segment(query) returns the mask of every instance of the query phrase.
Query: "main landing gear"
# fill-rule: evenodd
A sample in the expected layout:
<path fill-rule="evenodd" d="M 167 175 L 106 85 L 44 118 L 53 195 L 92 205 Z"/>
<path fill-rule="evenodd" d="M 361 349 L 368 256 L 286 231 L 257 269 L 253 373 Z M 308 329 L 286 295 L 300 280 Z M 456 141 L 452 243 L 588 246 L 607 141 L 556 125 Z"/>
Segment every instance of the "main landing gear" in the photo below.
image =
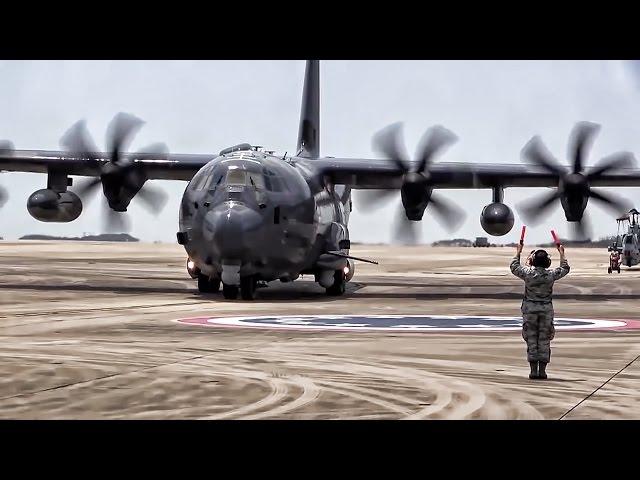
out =
<path fill-rule="evenodd" d="M 346 276 L 343 270 L 341 269 L 335 271 L 334 276 L 334 283 L 330 287 L 326 288 L 326 294 L 330 296 L 340 296 L 344 294 L 346 289 Z"/>

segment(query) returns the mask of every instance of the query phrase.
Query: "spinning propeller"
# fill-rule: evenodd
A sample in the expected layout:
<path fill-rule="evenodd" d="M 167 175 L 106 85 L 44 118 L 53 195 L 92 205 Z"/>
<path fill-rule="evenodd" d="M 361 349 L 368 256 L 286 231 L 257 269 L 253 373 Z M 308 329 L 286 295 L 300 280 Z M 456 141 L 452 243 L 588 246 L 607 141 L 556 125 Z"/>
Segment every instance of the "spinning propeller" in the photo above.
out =
<path fill-rule="evenodd" d="M 394 224 L 394 239 L 404 243 L 418 243 L 421 229 L 419 224 L 426 206 L 431 204 L 436 219 L 449 231 L 454 230 L 464 221 L 465 212 L 454 204 L 432 192 L 433 185 L 430 167 L 434 157 L 456 141 L 457 137 L 453 133 L 441 126 L 430 127 L 421 138 L 414 161 L 410 160 L 402 136 L 402 123 L 395 123 L 378 132 L 373 139 L 373 148 L 380 153 L 403 174 L 403 184 L 401 190 L 402 203 Z M 363 211 L 376 209 L 388 201 L 396 194 L 395 190 L 366 190 L 359 192 L 361 207 Z"/>
<path fill-rule="evenodd" d="M 81 198 L 88 199 L 101 184 L 109 207 L 104 210 L 105 230 L 110 232 L 128 230 L 128 220 L 123 215 L 131 199 L 136 195 L 140 198 L 142 206 L 153 214 L 160 213 L 169 196 L 161 190 L 144 184 L 147 179 L 144 165 L 133 161 L 129 156 L 123 155 L 133 138 L 144 122 L 135 116 L 119 112 L 108 125 L 106 143 L 108 155 L 108 162 L 102 165 L 100 177 L 92 178 L 78 185 L 75 191 Z M 92 160 L 103 158 L 96 147 L 87 129 L 84 120 L 80 120 L 67 131 L 60 141 L 62 147 L 75 155 Z M 166 144 L 157 143 L 147 147 L 135 155 L 153 156 L 153 158 L 166 158 L 168 151 Z"/>
<path fill-rule="evenodd" d="M 6 155 L 11 153 L 15 149 L 12 143 L 8 141 L 0 141 L 0 155 Z M 9 197 L 8 191 L 0 184 L 0 208 L 2 208 L 8 199 Z"/>
<path fill-rule="evenodd" d="M 606 174 L 621 168 L 630 168 L 634 166 L 634 156 L 629 152 L 618 152 L 602 159 L 588 173 L 584 174 L 584 161 L 600 126 L 589 122 L 578 122 L 572 131 L 568 153 L 569 159 L 573 163 L 572 169 L 568 170 L 556 160 L 546 147 L 539 136 L 533 137 L 522 150 L 522 158 L 559 177 L 559 184 L 557 189 L 550 193 L 543 194 L 518 206 L 519 213 L 527 223 L 534 223 L 539 220 L 558 199 L 562 204 L 567 220 L 574 225 L 574 238 L 584 238 L 589 236 L 590 228 L 585 210 L 589 197 L 618 215 L 630 209 L 632 205 L 626 200 L 609 193 L 591 189 L 590 183 Z"/>

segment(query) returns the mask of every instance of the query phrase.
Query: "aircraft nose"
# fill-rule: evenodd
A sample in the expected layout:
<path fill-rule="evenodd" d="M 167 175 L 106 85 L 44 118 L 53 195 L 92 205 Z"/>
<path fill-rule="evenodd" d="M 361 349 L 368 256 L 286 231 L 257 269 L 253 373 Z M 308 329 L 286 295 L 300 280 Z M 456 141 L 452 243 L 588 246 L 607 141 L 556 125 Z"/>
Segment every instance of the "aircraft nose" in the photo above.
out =
<path fill-rule="evenodd" d="M 236 202 L 226 202 L 209 211 L 205 218 L 205 238 L 212 246 L 221 259 L 235 259 L 242 260 L 246 251 L 257 249 L 260 241 L 263 219 L 258 212 Z"/>

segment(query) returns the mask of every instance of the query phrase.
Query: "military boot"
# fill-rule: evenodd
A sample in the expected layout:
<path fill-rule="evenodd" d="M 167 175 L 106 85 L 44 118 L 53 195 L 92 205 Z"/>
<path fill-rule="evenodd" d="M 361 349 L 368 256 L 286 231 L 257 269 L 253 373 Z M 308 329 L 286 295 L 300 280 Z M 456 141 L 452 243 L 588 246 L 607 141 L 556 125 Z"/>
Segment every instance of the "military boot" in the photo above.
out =
<path fill-rule="evenodd" d="M 530 379 L 535 379 L 539 378 L 538 369 L 538 362 L 529 362 L 531 369 L 529 376 Z"/>
<path fill-rule="evenodd" d="M 546 368 L 547 363 L 545 362 L 539 362 L 539 370 L 538 377 L 536 378 L 543 379 L 547 379 Z"/>

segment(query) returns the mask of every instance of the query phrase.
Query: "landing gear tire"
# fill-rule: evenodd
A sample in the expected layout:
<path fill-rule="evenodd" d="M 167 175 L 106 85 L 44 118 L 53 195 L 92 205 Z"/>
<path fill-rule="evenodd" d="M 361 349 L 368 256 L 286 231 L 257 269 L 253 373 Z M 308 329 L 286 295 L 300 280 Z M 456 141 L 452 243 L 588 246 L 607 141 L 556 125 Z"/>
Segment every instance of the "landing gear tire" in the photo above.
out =
<path fill-rule="evenodd" d="M 207 276 L 200 273 L 198 276 L 198 288 L 201 293 L 217 293 L 220 288 L 220 279 L 211 279 Z"/>
<path fill-rule="evenodd" d="M 611 274 L 612 273 L 612 269 L 610 266 L 608 269 L 608 274 Z"/>
<path fill-rule="evenodd" d="M 240 286 L 241 298 L 244 300 L 254 300 L 256 296 L 256 292 L 257 282 L 254 276 L 249 276 L 247 277 L 242 277 Z"/>
<path fill-rule="evenodd" d="M 620 274 L 621 270 L 619 266 L 617 269 L 617 273 Z"/>
<path fill-rule="evenodd" d="M 345 275 L 343 270 L 336 270 L 334 274 L 334 282 L 332 286 L 326 289 L 326 294 L 330 296 L 342 296 L 345 292 L 346 286 L 346 282 Z"/>
<path fill-rule="evenodd" d="M 227 285 L 223 284 L 223 295 L 225 299 L 233 300 L 237 299 L 239 290 L 238 286 L 231 285 Z"/>

